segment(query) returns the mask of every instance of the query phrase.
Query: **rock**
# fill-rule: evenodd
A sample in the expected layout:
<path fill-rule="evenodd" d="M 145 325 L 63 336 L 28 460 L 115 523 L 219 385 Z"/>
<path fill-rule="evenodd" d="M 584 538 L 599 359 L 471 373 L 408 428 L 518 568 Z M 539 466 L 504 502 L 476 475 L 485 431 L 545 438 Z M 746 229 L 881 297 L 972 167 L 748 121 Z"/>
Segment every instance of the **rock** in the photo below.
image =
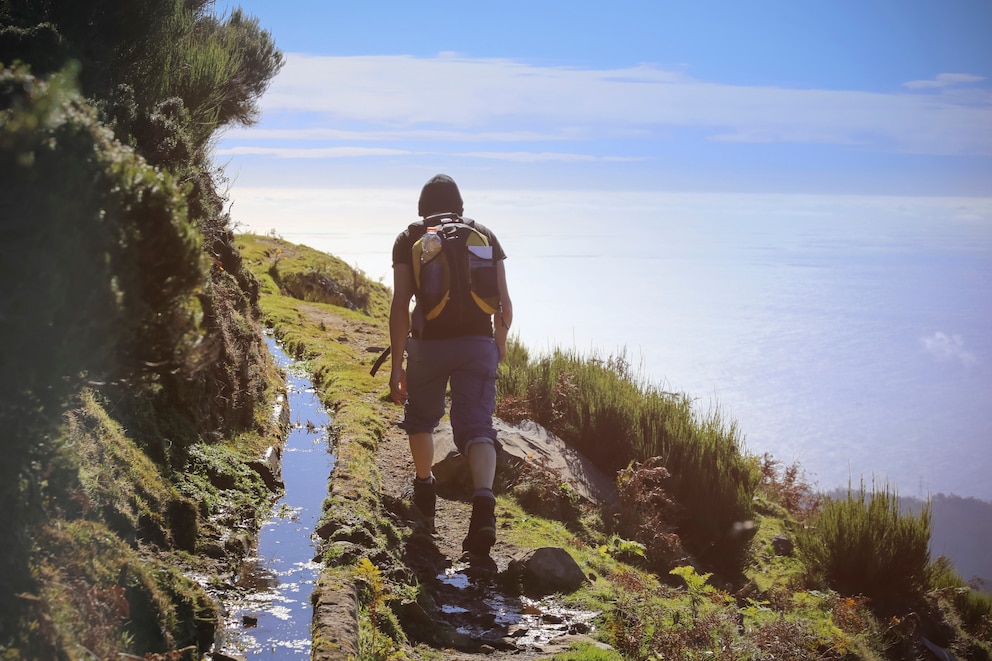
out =
<path fill-rule="evenodd" d="M 536 423 L 528 420 L 514 425 L 494 418 L 501 449 L 498 455 L 499 469 L 505 471 L 522 462 L 543 462 L 550 469 L 560 471 L 562 478 L 569 483 L 582 498 L 597 505 L 618 503 L 614 479 L 596 468 L 589 460 L 556 436 Z M 442 423 L 436 430 L 434 436 L 435 456 L 440 458 L 433 467 L 439 493 L 455 495 L 471 494 L 472 486 L 466 458 L 457 451 L 454 444 L 450 424 Z"/>
<path fill-rule="evenodd" d="M 317 527 L 315 531 L 316 534 L 320 539 L 325 540 L 329 539 L 333 533 L 345 525 L 340 520 L 332 519 Z"/>
<path fill-rule="evenodd" d="M 589 636 L 588 635 L 568 635 L 555 638 L 549 641 L 547 644 L 540 646 L 540 650 L 546 654 L 565 654 L 569 652 L 574 644 L 583 643 L 588 644 L 603 651 L 612 651 L 612 647 Z"/>
<path fill-rule="evenodd" d="M 219 490 L 227 490 L 234 489 L 237 485 L 235 476 L 228 473 L 224 473 L 211 468 L 207 470 L 207 477 L 210 483 Z"/>
<path fill-rule="evenodd" d="M 221 559 L 226 557 L 226 551 L 222 543 L 218 540 L 210 540 L 203 543 L 200 549 L 200 553 L 210 558 L 217 559 Z"/>
<path fill-rule="evenodd" d="M 784 534 L 778 534 L 773 537 L 771 544 L 773 549 L 778 556 L 792 556 L 794 552 L 794 543 L 790 537 Z"/>
<path fill-rule="evenodd" d="M 423 606 L 416 601 L 408 601 L 395 607 L 398 616 L 405 632 L 417 640 L 432 640 L 436 634 L 437 625 Z"/>
<path fill-rule="evenodd" d="M 195 548 L 199 531 L 199 518 L 195 503 L 190 498 L 173 498 L 168 504 L 166 514 L 173 540 L 176 546 L 181 550 L 192 552 Z"/>
<path fill-rule="evenodd" d="M 252 536 L 245 532 L 238 532 L 230 535 L 224 543 L 225 550 L 236 558 L 241 558 L 246 556 L 251 549 L 252 543 Z"/>
<path fill-rule="evenodd" d="M 347 526 L 341 527 L 334 531 L 328 539 L 333 542 L 348 542 L 354 545 L 373 550 L 376 546 L 376 541 L 375 534 L 359 524 L 355 526 Z"/>
<path fill-rule="evenodd" d="M 356 589 L 353 584 L 332 576 L 330 572 L 324 572 L 310 598 L 313 605 L 313 640 L 311 658 L 315 661 L 342 661 L 359 656 L 358 635 L 358 598 Z"/>
<path fill-rule="evenodd" d="M 210 653 L 208 657 L 209 661 L 247 661 L 247 658 L 241 655 L 218 651 L 215 651 Z"/>
<path fill-rule="evenodd" d="M 559 547 L 543 547 L 523 554 L 511 560 L 507 572 L 514 576 L 520 576 L 524 591 L 529 594 L 538 594 L 542 595 L 573 592 L 585 583 L 587 577 L 567 551 Z"/>
<path fill-rule="evenodd" d="M 275 446 L 270 446 L 263 455 L 259 459 L 248 462 L 248 467 L 260 475 L 267 488 L 271 491 L 276 492 L 281 491 L 286 487 L 281 477 L 281 449 Z"/>

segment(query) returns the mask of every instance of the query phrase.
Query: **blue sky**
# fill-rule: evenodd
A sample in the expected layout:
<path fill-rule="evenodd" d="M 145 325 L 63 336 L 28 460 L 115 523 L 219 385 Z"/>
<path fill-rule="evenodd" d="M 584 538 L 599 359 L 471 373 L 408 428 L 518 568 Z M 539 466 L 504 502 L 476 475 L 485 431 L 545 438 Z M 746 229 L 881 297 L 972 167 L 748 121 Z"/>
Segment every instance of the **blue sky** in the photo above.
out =
<path fill-rule="evenodd" d="M 476 187 L 956 196 L 992 195 L 992 3 L 987 0 L 936 1 L 644 2 L 356 3 L 254 0 L 236 3 L 260 20 L 287 56 L 287 64 L 262 101 L 263 120 L 253 129 L 229 131 L 217 145 L 217 160 L 235 165 L 231 174 L 248 186 L 416 186 L 434 171 L 453 171 Z"/>
<path fill-rule="evenodd" d="M 519 338 L 538 352 L 555 345 L 608 353 L 625 346 L 648 379 L 717 403 L 739 421 L 753 450 L 802 461 L 831 488 L 861 475 L 887 475 L 906 487 L 992 498 L 987 451 L 992 420 L 992 308 L 987 290 L 992 258 L 992 0 L 795 0 L 735 2 L 338 2 L 254 0 L 238 3 L 272 33 L 288 61 L 261 101 L 259 124 L 225 133 L 214 150 L 229 179 L 232 218 L 239 229 L 267 232 L 337 255 L 376 279 L 391 283 L 390 247 L 397 232 L 414 219 L 420 187 L 435 173 L 446 172 L 460 184 L 468 214 L 495 229 L 509 256 L 507 272 Z"/>

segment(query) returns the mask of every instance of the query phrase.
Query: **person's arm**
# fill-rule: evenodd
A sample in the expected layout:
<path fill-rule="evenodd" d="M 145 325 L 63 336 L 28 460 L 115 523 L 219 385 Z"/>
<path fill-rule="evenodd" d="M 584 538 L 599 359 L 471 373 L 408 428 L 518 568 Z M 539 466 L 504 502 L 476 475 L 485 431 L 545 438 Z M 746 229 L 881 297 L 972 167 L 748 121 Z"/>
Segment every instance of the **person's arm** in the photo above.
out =
<path fill-rule="evenodd" d="M 410 314 L 409 310 L 410 302 L 414 294 L 414 287 L 412 270 L 409 264 L 395 264 L 393 274 L 393 295 L 390 308 L 389 321 L 389 328 L 391 352 L 390 390 L 391 398 L 397 403 L 402 404 L 407 400 L 406 382 L 406 375 L 403 365 L 407 340 L 410 329 Z"/>
<path fill-rule="evenodd" d="M 494 334 L 499 352 L 499 359 L 501 363 L 506 357 L 506 345 L 509 329 L 512 324 L 513 316 L 512 302 L 508 293 L 504 263 L 502 259 L 497 264 L 497 283 L 499 294 L 499 308 L 494 316 Z"/>

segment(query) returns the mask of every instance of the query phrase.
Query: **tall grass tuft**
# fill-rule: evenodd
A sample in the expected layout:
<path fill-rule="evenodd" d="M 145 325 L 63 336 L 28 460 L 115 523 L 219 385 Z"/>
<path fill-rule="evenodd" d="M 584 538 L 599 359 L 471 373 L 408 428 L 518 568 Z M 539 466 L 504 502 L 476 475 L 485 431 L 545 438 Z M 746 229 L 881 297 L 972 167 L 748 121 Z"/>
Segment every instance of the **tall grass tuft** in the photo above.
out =
<path fill-rule="evenodd" d="M 558 349 L 532 360 L 527 352 L 511 345 L 498 382 L 501 405 L 498 410 L 510 410 L 518 417 L 529 417 L 558 434 L 607 472 L 616 472 L 635 462 L 658 456 L 671 475 L 666 487 L 684 509 L 685 516 L 678 523 L 679 535 L 695 554 L 716 563 L 736 562 L 734 551 L 743 540 L 733 536 L 733 531 L 747 528 L 739 524 L 750 520 L 752 497 L 761 476 L 742 454 L 742 440 L 735 422 L 726 420 L 718 409 L 700 415 L 688 395 L 666 392 L 637 376 L 623 354 L 604 359 L 583 357 L 574 352 Z"/>
<path fill-rule="evenodd" d="M 931 511 L 929 502 L 924 505 L 919 515 L 900 513 L 897 493 L 886 484 L 879 489 L 874 485 L 869 494 L 863 480 L 857 492 L 849 488 L 846 498 L 827 501 L 811 526 L 807 526 L 797 537 L 797 545 L 814 582 L 825 584 L 845 595 L 863 595 L 869 598 L 874 609 L 883 613 L 899 606 L 915 603 L 929 586 Z"/>
<path fill-rule="evenodd" d="M 992 596 L 966 583 L 957 572 L 948 558 L 941 556 L 931 565 L 931 587 L 935 596 L 948 600 L 954 607 L 965 631 L 979 640 L 985 641 L 988 646 L 992 648 Z"/>

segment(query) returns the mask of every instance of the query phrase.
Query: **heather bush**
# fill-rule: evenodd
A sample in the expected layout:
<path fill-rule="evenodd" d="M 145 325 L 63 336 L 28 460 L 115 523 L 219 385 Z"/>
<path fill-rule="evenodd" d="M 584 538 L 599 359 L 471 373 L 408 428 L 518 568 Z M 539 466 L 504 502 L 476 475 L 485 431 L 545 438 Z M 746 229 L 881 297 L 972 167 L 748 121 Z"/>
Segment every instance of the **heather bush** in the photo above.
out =
<path fill-rule="evenodd" d="M 886 612 L 895 607 L 915 603 L 929 586 L 929 545 L 931 528 L 930 507 L 926 503 L 919 515 L 900 513 L 897 494 L 886 485 L 869 493 L 863 482 L 857 492 L 849 489 L 846 498 L 827 501 L 813 521 L 797 537 L 797 546 L 814 583 L 827 585 L 844 595 L 863 595 L 869 598 L 874 609 Z"/>

